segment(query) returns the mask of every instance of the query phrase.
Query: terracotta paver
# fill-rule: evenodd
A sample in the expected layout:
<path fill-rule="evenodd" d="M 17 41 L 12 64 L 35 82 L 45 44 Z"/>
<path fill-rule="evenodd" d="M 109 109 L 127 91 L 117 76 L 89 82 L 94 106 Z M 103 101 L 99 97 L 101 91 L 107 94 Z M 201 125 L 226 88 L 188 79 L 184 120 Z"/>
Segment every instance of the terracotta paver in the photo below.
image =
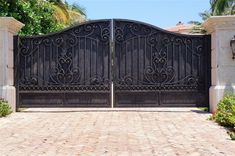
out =
<path fill-rule="evenodd" d="M 231 141 L 226 133 L 226 130 L 211 121 L 207 120 L 210 114 L 201 112 L 195 109 L 189 109 L 182 110 L 166 109 L 139 109 L 115 110 L 111 111 L 103 110 L 81 110 L 61 112 L 25 112 L 15 113 L 5 118 L 0 118 L 0 156 L 10 155 L 11 156 L 55 156 L 95 155 L 93 156 L 108 155 L 114 156 L 118 155 L 123 156 L 129 155 L 138 156 L 149 156 L 153 155 L 160 156 L 221 156 L 225 155 L 230 156 L 235 156 L 235 141 Z"/>

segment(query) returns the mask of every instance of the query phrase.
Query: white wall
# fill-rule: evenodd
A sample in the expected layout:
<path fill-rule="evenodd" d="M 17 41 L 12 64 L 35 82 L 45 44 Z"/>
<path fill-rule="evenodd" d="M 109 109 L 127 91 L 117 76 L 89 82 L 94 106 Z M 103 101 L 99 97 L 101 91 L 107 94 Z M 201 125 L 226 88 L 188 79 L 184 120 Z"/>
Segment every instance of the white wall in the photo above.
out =
<path fill-rule="evenodd" d="M 232 51 L 230 45 L 230 41 L 233 37 L 235 34 L 235 16 L 211 16 L 204 24 L 204 26 L 211 35 L 212 44 L 211 47 L 211 75 L 212 79 L 211 80 L 212 84 L 210 88 L 210 110 L 212 113 L 216 111 L 217 107 L 217 105 L 219 102 L 223 97 L 226 92 L 234 92 L 235 90 L 235 60 L 232 59 Z"/>
<path fill-rule="evenodd" d="M 0 17 L 0 98 L 3 98 L 9 102 L 9 103 L 15 112 L 16 108 L 16 93 L 14 85 L 14 72 L 13 43 L 13 35 L 16 35 L 18 32 L 24 25 L 15 19 L 11 17 Z"/>

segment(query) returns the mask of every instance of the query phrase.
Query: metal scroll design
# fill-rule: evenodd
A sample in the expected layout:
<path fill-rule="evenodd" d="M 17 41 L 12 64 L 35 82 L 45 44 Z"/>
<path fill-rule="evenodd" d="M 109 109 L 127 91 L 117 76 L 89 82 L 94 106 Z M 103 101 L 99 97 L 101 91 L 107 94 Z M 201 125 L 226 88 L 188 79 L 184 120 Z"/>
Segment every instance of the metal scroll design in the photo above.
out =
<path fill-rule="evenodd" d="M 115 23 L 115 40 L 116 46 L 120 49 L 124 49 L 119 47 L 123 46 L 128 40 L 142 38 L 142 42 L 145 43 L 144 47 L 149 47 L 147 52 L 145 48 L 145 53 L 152 55 L 148 57 L 149 64 L 144 67 L 142 74 L 142 79 L 139 79 L 132 75 L 132 73 L 127 73 L 123 75 L 116 76 L 115 83 L 117 90 L 145 90 L 168 89 L 197 89 L 204 86 L 205 74 L 200 71 L 204 63 L 200 61 L 203 56 L 205 58 L 203 48 L 204 50 L 203 36 L 178 35 L 166 32 L 166 31 L 153 27 L 149 25 L 136 22 L 128 21 L 120 21 L 116 20 Z M 192 61 L 200 62 L 200 67 L 197 67 L 198 74 L 193 73 L 187 74 L 183 77 L 177 77 L 177 74 L 183 69 L 179 69 L 171 64 L 168 56 L 170 53 L 169 49 L 173 49 L 173 47 L 180 47 L 186 49 L 188 54 L 190 54 L 190 59 L 195 59 Z M 126 56 L 125 51 L 116 51 L 116 62 L 123 63 L 119 55 Z M 131 49 L 132 52 L 136 51 L 140 51 L 140 45 L 133 45 L 130 47 L 138 47 L 135 49 Z M 119 67 L 117 73 L 124 73 L 120 70 L 127 70 Z M 134 70 L 139 70 L 137 66 L 131 69 Z M 192 71 L 193 65 L 191 61 L 190 67 Z M 177 53 L 184 53 L 180 49 Z M 177 59 L 178 63 L 183 60 L 178 60 Z M 172 58 L 175 60 L 177 58 Z M 140 43 L 141 41 L 137 41 Z"/>
<path fill-rule="evenodd" d="M 81 67 L 81 59 L 77 59 L 82 56 L 97 57 L 108 55 L 111 30 L 110 20 L 97 21 L 91 22 L 70 28 L 57 33 L 42 36 L 22 37 L 19 38 L 18 56 L 19 62 L 19 66 L 18 71 L 19 75 L 18 84 L 22 90 L 57 90 L 61 89 L 68 90 L 80 89 L 89 90 L 105 90 L 109 89 L 110 80 L 107 73 L 93 72 L 90 75 L 81 77 L 87 72 L 85 66 L 90 63 L 85 64 L 85 60 L 83 60 L 84 65 Z M 107 66 L 109 65 L 106 61 L 102 66 Z M 91 46 L 95 46 L 96 50 Z M 101 61 L 104 61 L 102 57 Z"/>
<path fill-rule="evenodd" d="M 148 84 L 161 85 L 162 84 L 171 82 L 173 80 L 175 72 L 174 68 L 171 66 L 167 66 L 167 62 L 166 57 L 162 56 L 161 57 L 157 57 L 155 54 L 152 61 L 152 66 L 148 66 L 145 70 L 144 74 L 144 78 L 147 85 Z"/>
<path fill-rule="evenodd" d="M 58 59 L 57 67 L 55 69 L 50 75 L 50 78 L 51 84 L 64 84 L 62 85 L 71 84 L 79 84 L 80 76 L 80 71 L 78 67 L 77 68 L 73 68 L 72 65 L 72 54 L 68 52 L 63 52 L 61 56 Z"/>

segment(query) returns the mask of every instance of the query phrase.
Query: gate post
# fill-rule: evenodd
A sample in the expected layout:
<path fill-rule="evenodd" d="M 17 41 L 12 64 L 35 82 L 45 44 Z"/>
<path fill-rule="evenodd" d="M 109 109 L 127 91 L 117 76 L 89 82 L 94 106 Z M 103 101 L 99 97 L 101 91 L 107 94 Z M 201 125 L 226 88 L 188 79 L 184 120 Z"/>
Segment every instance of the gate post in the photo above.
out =
<path fill-rule="evenodd" d="M 210 99 L 210 112 L 214 113 L 217 109 L 217 105 L 219 102 L 223 97 L 226 92 L 230 92 L 234 93 L 235 91 L 235 61 L 232 57 L 232 50 L 230 46 L 230 41 L 233 37 L 235 34 L 235 16 L 211 16 L 206 22 L 205 20 L 204 26 L 208 32 L 209 33 L 211 34 L 211 69 L 211 84 L 209 97 Z"/>
<path fill-rule="evenodd" d="M 25 25 L 23 24 L 12 17 L 0 17 L 0 98 L 3 98 L 8 101 L 9 104 L 14 112 L 16 109 L 16 96 L 14 82 L 14 72 L 13 43 L 13 35 L 17 34 L 20 29 Z"/>

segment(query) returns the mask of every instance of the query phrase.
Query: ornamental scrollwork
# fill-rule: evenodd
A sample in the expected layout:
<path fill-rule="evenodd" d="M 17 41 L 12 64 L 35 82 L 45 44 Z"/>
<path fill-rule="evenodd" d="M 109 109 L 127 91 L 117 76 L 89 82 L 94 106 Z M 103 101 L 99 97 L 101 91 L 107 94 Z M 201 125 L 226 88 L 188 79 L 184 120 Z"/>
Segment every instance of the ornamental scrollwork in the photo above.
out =
<path fill-rule="evenodd" d="M 152 66 L 148 66 L 145 70 L 144 74 L 145 82 L 146 84 L 159 85 L 160 85 L 171 82 L 173 79 L 175 74 L 174 68 L 171 66 L 167 66 L 165 58 L 158 58 L 156 57 L 153 59 Z"/>
<path fill-rule="evenodd" d="M 110 81 L 107 73 L 96 73 L 99 71 L 92 71 L 89 75 L 83 76 L 87 71 L 85 66 L 89 66 L 93 65 L 92 60 L 96 59 L 102 62 L 104 58 L 100 59 L 98 55 L 107 56 L 109 52 L 109 44 L 111 33 L 111 29 L 110 20 L 104 20 L 100 21 L 90 22 L 69 28 L 57 33 L 39 36 L 23 37 L 19 37 L 19 56 L 16 57 L 19 59 L 19 77 L 18 84 L 25 89 L 27 89 L 27 85 L 30 89 L 41 90 L 49 90 L 58 89 L 59 86 L 66 86 L 66 88 L 70 90 L 76 86 L 84 86 L 77 89 L 92 89 L 85 86 L 93 86 L 94 89 L 102 89 L 100 86 L 110 86 Z M 103 63 L 103 66 L 110 66 L 108 64 Z M 84 62 L 89 60 L 91 63 Z M 96 67 L 94 68 L 99 69 L 100 67 Z M 105 90 L 108 87 L 103 87 Z M 100 66 L 100 64 L 96 65 Z"/>
<path fill-rule="evenodd" d="M 116 46 L 119 51 L 116 51 L 116 61 L 120 63 L 120 64 L 124 63 L 122 58 L 126 58 L 126 61 L 130 61 L 136 59 L 140 62 L 148 62 L 144 67 L 143 71 L 137 68 L 142 64 L 132 67 L 132 71 L 136 72 L 140 70 L 138 77 L 132 73 L 127 73 L 124 75 L 120 75 L 115 81 L 116 89 L 125 90 L 129 88 L 131 90 L 153 90 L 158 89 L 162 90 L 169 89 L 197 89 L 202 86 L 203 86 L 202 82 L 205 78 L 204 79 L 205 74 L 201 72 L 199 65 L 202 65 L 203 63 L 201 59 L 204 54 L 203 43 L 203 37 L 201 36 L 178 35 L 173 33 L 168 32 L 152 26 L 137 22 L 127 21 L 116 21 L 115 24 L 115 36 Z M 125 46 L 127 39 L 129 46 L 128 51 L 133 57 L 134 52 L 140 53 L 142 51 L 145 56 L 144 58 L 131 58 L 129 53 L 127 58 L 126 48 L 120 48 Z M 119 66 L 118 70 L 124 70 L 120 72 L 125 74 L 126 69 L 122 67 L 121 69 Z M 139 45 L 135 45 L 141 43 L 143 48 Z M 134 56 L 138 56 L 141 54 L 137 54 Z M 139 59 L 143 59 L 142 61 Z"/>
<path fill-rule="evenodd" d="M 133 80 L 134 78 L 130 76 L 125 76 L 123 77 L 118 79 L 118 77 L 115 82 L 118 84 L 123 85 L 132 85 L 133 84 Z"/>
<path fill-rule="evenodd" d="M 60 84 L 64 85 L 66 84 L 70 84 L 74 83 L 75 84 L 79 82 L 80 76 L 80 72 L 79 68 L 73 68 L 72 65 L 72 56 L 70 52 L 63 52 L 65 53 L 61 53 L 61 55 L 58 59 L 57 67 L 55 69 L 50 75 L 50 81 L 49 79 L 50 84 Z"/>

